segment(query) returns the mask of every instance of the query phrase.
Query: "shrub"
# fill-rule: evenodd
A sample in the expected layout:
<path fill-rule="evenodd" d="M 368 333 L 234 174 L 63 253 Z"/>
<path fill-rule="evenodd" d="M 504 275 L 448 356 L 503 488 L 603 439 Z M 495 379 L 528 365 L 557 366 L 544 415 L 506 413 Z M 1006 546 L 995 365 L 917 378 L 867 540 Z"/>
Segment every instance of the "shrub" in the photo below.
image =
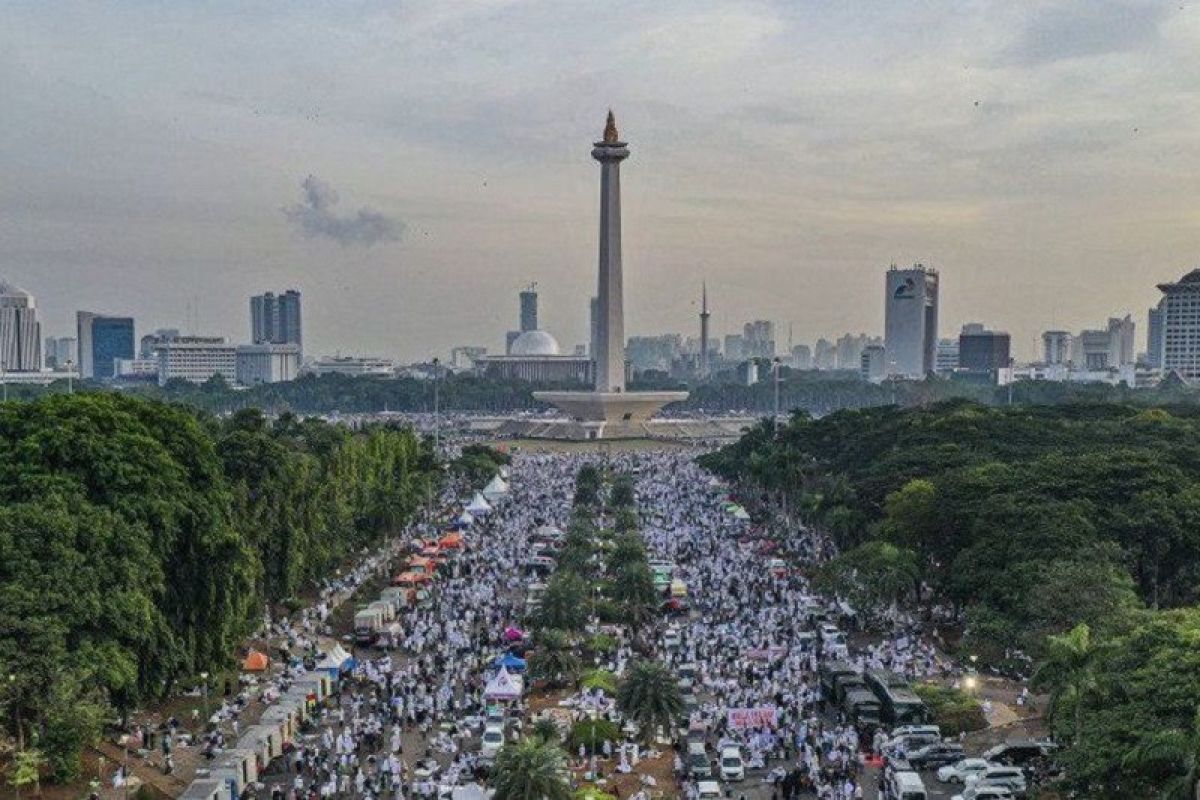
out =
<path fill-rule="evenodd" d="M 582 744 L 589 756 L 600 749 L 604 741 L 619 742 L 622 736 L 620 728 L 616 723 L 602 719 L 580 721 L 574 724 L 567 742 L 571 753 L 576 753 Z"/>
<path fill-rule="evenodd" d="M 988 725 L 981 705 L 975 697 L 961 690 L 930 683 L 914 685 L 914 691 L 925 703 L 930 710 L 934 723 L 940 726 L 943 737 L 953 737 L 961 733 L 967 733 L 984 729 Z"/>

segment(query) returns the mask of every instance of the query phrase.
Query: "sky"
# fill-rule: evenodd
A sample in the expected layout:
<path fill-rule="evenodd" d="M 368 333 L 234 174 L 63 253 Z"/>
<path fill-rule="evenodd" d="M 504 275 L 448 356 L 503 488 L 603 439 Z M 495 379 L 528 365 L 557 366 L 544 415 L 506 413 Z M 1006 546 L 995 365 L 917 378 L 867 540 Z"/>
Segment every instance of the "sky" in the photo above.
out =
<path fill-rule="evenodd" d="M 1031 358 L 1042 329 L 1101 327 L 1109 316 L 1133 313 L 1143 349 L 1146 309 L 1158 299 L 1155 283 L 1176 278 L 1200 262 L 1200 3 L 1135 0 L 774 2 L 509 0 L 222 2 L 7 2 L 0 14 L 0 275 L 36 295 L 46 335 L 71 335 L 76 309 L 134 315 L 140 335 L 162 325 L 247 340 L 249 295 L 269 290 L 303 291 L 306 353 L 382 355 L 417 361 L 472 343 L 498 350 L 517 321 L 517 291 L 537 282 L 543 323 L 566 347 L 587 341 L 587 308 L 595 282 L 599 167 L 588 156 L 610 106 L 633 155 L 622 165 L 626 333 L 696 332 L 700 281 L 708 281 L 713 331 L 724 335 L 752 319 L 773 319 L 782 346 L 790 324 L 796 344 L 852 332 L 882 333 L 884 269 L 920 261 L 941 271 L 941 335 L 973 320 L 1012 332 L 1015 355 Z"/>

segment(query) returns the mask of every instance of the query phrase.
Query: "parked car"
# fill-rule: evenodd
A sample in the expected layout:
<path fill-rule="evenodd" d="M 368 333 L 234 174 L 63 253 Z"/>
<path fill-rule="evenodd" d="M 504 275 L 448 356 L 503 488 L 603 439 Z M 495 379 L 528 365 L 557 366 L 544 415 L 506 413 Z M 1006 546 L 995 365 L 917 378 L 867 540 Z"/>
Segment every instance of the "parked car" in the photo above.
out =
<path fill-rule="evenodd" d="M 916 733 L 892 738 L 883 745 L 883 754 L 889 758 L 908 758 L 910 754 L 914 753 L 924 747 L 941 741 L 940 736 L 928 733 Z"/>
<path fill-rule="evenodd" d="M 697 783 L 698 795 L 698 800 L 721 800 L 722 796 L 720 785 L 717 781 L 709 780 L 702 780 Z"/>
<path fill-rule="evenodd" d="M 1009 789 L 1016 797 L 1024 797 L 1027 792 L 1027 783 L 1023 769 L 1017 766 L 990 764 L 986 769 L 967 778 L 967 786 L 981 787 L 986 786 L 999 786 Z"/>
<path fill-rule="evenodd" d="M 982 772 L 989 766 L 989 762 L 983 758 L 963 758 L 956 762 L 940 767 L 937 771 L 937 779 L 943 783 L 956 783 L 965 784 L 968 777 Z"/>
<path fill-rule="evenodd" d="M 984 752 L 983 757 L 992 762 L 1006 765 L 1021 766 L 1047 758 L 1057 749 L 1057 745 L 1048 741 L 1026 740 L 1007 741 Z"/>
<path fill-rule="evenodd" d="M 504 729 L 502 723 L 489 722 L 485 727 L 482 737 L 480 756 L 481 760 L 488 762 L 493 761 L 505 743 Z"/>
<path fill-rule="evenodd" d="M 740 749 L 734 746 L 724 748 L 721 752 L 720 765 L 721 778 L 726 781 L 742 781 L 745 777 L 744 764 Z"/>
<path fill-rule="evenodd" d="M 674 628 L 668 628 L 663 636 L 663 644 L 666 649 L 671 650 L 678 649 L 681 645 L 681 637 L 679 631 Z"/>
<path fill-rule="evenodd" d="M 923 747 L 908 755 L 908 761 L 916 768 L 922 770 L 934 769 L 957 762 L 964 759 L 965 753 L 962 745 L 950 742 L 937 742 Z"/>
<path fill-rule="evenodd" d="M 953 795 L 952 800 L 1013 800 L 1014 796 L 1010 790 L 1004 787 L 996 786 L 984 786 L 982 787 L 970 787 L 966 789 L 960 794 Z"/>
<path fill-rule="evenodd" d="M 928 800 L 928 793 L 919 775 L 913 771 L 898 771 L 892 772 L 888 784 L 890 796 L 896 800 Z"/>
<path fill-rule="evenodd" d="M 705 745 L 701 742 L 690 742 L 687 749 L 687 770 L 692 777 L 703 781 L 712 777 L 712 768 Z"/>

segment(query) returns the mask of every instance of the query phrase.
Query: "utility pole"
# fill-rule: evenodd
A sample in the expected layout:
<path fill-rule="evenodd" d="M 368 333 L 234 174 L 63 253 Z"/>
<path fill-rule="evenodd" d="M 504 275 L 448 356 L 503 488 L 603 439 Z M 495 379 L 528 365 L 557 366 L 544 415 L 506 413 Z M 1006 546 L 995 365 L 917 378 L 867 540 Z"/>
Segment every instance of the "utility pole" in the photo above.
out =
<path fill-rule="evenodd" d="M 434 433 L 435 459 L 440 452 L 440 400 L 439 396 L 440 380 L 440 362 L 439 358 L 435 357 L 431 361 L 434 368 Z"/>
<path fill-rule="evenodd" d="M 773 361 L 772 367 L 774 387 L 774 405 L 773 428 L 777 433 L 779 424 L 780 410 L 780 391 L 781 369 L 781 358 L 775 357 Z"/>

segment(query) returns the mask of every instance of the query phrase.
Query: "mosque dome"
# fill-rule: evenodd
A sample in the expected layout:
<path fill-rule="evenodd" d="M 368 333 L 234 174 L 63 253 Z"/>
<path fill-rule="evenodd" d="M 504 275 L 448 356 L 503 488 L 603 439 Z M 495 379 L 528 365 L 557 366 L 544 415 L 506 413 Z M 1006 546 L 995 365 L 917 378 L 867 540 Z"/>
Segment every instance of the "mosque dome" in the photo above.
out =
<path fill-rule="evenodd" d="M 515 356 L 555 356 L 560 354 L 560 349 L 557 340 L 549 333 L 543 330 L 532 330 L 521 333 L 513 342 L 509 354 Z"/>

